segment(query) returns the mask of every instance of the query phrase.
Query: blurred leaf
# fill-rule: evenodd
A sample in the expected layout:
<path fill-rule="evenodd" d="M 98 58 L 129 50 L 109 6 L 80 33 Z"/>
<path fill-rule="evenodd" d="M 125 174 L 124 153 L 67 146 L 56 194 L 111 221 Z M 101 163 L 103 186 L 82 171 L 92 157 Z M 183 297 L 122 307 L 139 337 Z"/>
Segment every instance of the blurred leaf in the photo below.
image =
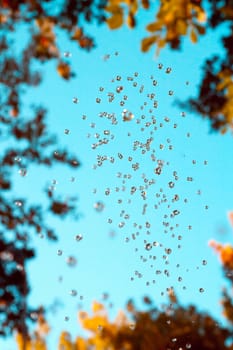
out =
<path fill-rule="evenodd" d="M 196 43 L 198 39 L 197 36 L 197 34 L 194 28 L 192 28 L 190 32 L 190 38 L 193 43 Z"/>
<path fill-rule="evenodd" d="M 141 43 L 141 49 L 143 52 L 147 52 L 151 47 L 154 43 L 155 44 L 158 38 L 158 37 L 154 35 L 155 36 L 147 37 L 149 38 L 144 38 Z"/>
<path fill-rule="evenodd" d="M 117 9 L 118 10 L 114 12 L 112 16 L 107 19 L 107 23 L 110 29 L 117 29 L 123 25 L 123 8 L 122 10 L 119 6 Z"/>

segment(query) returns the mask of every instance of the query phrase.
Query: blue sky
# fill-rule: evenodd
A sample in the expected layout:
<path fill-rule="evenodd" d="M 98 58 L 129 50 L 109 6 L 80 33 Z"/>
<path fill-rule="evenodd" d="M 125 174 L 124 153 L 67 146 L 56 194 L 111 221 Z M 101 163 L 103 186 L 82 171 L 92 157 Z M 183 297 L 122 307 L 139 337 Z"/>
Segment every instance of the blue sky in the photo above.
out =
<path fill-rule="evenodd" d="M 182 51 L 176 52 L 164 49 L 157 59 L 151 50 L 147 55 L 140 52 L 140 40 L 145 34 L 143 25 L 154 17 L 150 13 L 140 21 L 139 28 L 131 32 L 126 28 L 111 32 L 105 28 L 90 27 L 96 38 L 98 47 L 90 53 L 83 52 L 61 35 L 59 39 L 61 52 L 69 51 L 72 55 L 68 58 L 77 77 L 69 82 L 62 81 L 57 75 L 53 61 L 40 68 L 45 72 L 43 85 L 27 92 L 25 96 L 26 105 L 33 103 L 44 104 L 48 109 L 48 123 L 50 130 L 58 135 L 60 146 L 66 146 L 80 159 L 82 166 L 75 171 L 58 166 L 52 169 L 29 168 L 27 176 L 23 178 L 15 174 L 15 194 L 26 196 L 29 201 L 42 200 L 41 189 L 50 185 L 53 180 L 57 180 L 56 191 L 69 196 L 78 195 L 78 212 L 82 216 L 78 219 L 58 220 L 48 215 L 48 223 L 56 228 L 59 236 L 59 242 L 55 244 L 35 236 L 33 242 L 37 249 L 37 257 L 28 267 L 32 289 L 29 300 L 32 305 L 50 305 L 54 299 L 60 299 L 64 305 L 54 314 L 49 312 L 48 317 L 52 329 L 49 342 L 51 349 L 57 342 L 59 333 L 65 329 L 77 336 L 81 331 L 77 323 L 78 304 L 82 302 L 83 309 L 88 311 L 93 300 L 101 300 L 102 292 L 110 293 L 109 301 L 114 304 L 110 312 L 113 317 L 129 298 L 134 298 L 140 307 L 142 295 L 151 295 L 159 306 L 166 301 L 166 288 L 173 286 L 183 304 L 193 303 L 221 320 L 221 310 L 219 302 L 221 287 L 225 284 L 218 260 L 206 243 L 212 238 L 232 242 L 232 230 L 227 221 L 226 211 L 232 209 L 232 179 L 233 163 L 230 151 L 232 147 L 232 136 L 210 133 L 208 122 L 187 111 L 185 118 L 181 116 L 182 110 L 173 104 L 175 99 L 185 99 L 195 94 L 201 75 L 201 67 L 204 58 L 220 49 L 215 33 L 210 33 L 194 46 L 185 38 Z M 157 181 L 147 189 L 147 200 L 142 200 L 139 188 L 133 196 L 129 193 L 132 186 L 145 186 L 144 178 Z M 110 142 L 93 150 L 91 145 L 96 142 L 95 133 L 104 138 L 104 130 L 109 130 L 114 137 L 106 136 Z M 133 151 L 134 141 L 145 143 L 149 137 L 153 137 L 150 151 L 142 155 L 140 149 Z M 154 149 L 156 158 L 167 162 L 160 176 L 153 174 L 157 163 L 150 159 Z M 101 167 L 93 168 L 97 155 L 113 156 L 116 160 L 113 164 L 107 159 Z M 168 220 L 174 229 L 165 233 L 163 223 L 173 210 L 180 210 L 180 215 Z M 110 121 L 98 116 L 103 111 L 116 114 L 118 125 L 112 125 Z M 150 113 L 148 93 L 155 93 L 159 106 Z M 125 107 L 136 116 L 131 122 L 123 122 L 121 114 Z M 74 255 L 78 261 L 75 267 L 67 266 L 66 258 Z M 161 247 L 154 247 L 148 252 L 144 244 L 155 241 L 161 243 Z M 164 193 L 168 201 L 155 210 L 154 205 L 161 199 Z M 104 209 L 97 213 L 93 206 L 98 201 L 104 202 Z M 151 115 L 155 116 L 157 131 L 152 124 L 147 127 L 143 124 L 151 121 Z M 174 194 L 179 194 L 180 200 L 167 208 Z M 112 103 L 108 102 L 108 92 L 114 92 L 116 98 Z M 167 259 L 162 258 L 167 248 L 171 248 L 172 252 Z M 128 97 L 124 106 L 118 105 L 124 94 Z M 8 350 L 15 350 L 14 342 L 7 342 Z M 115 93 L 118 85 L 125 87 L 121 94 Z M 78 242 L 74 239 L 77 234 L 83 234 L 83 240 Z M 132 163 L 139 163 L 140 167 L 136 172 L 132 168 Z M 79 293 L 75 298 L 69 294 L 73 288 Z M 142 215 L 143 206 L 147 202 L 147 214 Z M 170 277 L 164 276 L 163 269 L 169 269 Z M 175 181 L 175 187 L 171 189 L 167 184 L 171 181 Z M 123 180 L 123 174 L 131 174 L 132 178 Z M 173 171 L 178 173 L 179 181 L 174 180 Z M 80 99 L 78 105 L 72 102 L 73 97 Z M 141 278 L 135 277 L 135 270 L 142 274 Z M 221 235 L 218 230 L 225 227 L 225 234 Z M 138 232 L 137 240 L 132 239 L 132 234 Z M 165 71 L 167 67 L 173 68 L 169 75 Z M 106 197 L 105 190 L 110 187 L 110 194 Z M 139 92 L 141 85 L 145 85 L 143 93 Z M 57 249 L 62 249 L 63 254 L 58 256 Z M 163 63 L 163 69 L 158 69 L 158 63 Z M 69 136 L 64 133 L 65 128 L 70 130 Z M 102 58 L 107 54 L 111 55 L 108 60 Z M 157 80 L 157 86 L 153 86 L 152 80 Z M 96 98 L 101 98 L 101 103 L 96 103 Z M 118 74 L 122 81 L 115 81 Z M 187 181 L 187 177 L 192 177 L 194 181 Z M 149 255 L 156 256 L 156 260 L 151 259 Z M 99 87 L 104 87 L 104 92 L 99 91 Z M 118 153 L 123 154 L 123 159 L 119 158 Z M 165 116 L 169 118 L 169 122 L 164 121 Z M 201 265 L 205 258 L 207 265 Z M 198 291 L 204 287 L 204 294 Z M 86 115 L 87 119 L 83 120 L 82 115 Z M 70 321 L 64 321 L 67 315 Z M 169 144 L 174 148 L 169 151 Z M 128 214 L 129 219 L 122 218 Z M 110 232 L 116 233 L 112 238 Z M 202 195 L 196 194 L 199 189 Z M 156 274 L 160 269 L 162 274 Z"/>

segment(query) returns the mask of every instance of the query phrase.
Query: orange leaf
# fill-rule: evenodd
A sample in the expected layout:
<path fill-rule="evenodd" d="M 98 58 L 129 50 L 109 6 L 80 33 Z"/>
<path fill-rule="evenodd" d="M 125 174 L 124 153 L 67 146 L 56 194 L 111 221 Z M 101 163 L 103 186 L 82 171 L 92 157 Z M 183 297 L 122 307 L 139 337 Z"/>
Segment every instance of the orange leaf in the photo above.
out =
<path fill-rule="evenodd" d="M 70 78 L 71 70 L 70 72 L 70 67 L 67 63 L 63 62 L 59 62 L 59 64 L 57 66 L 57 71 L 60 76 L 67 80 Z"/>
<path fill-rule="evenodd" d="M 73 40 L 77 40 L 77 41 L 81 39 L 83 35 L 83 30 L 80 28 L 76 28 L 71 38 Z"/>
<path fill-rule="evenodd" d="M 129 13 L 128 17 L 127 18 L 127 23 L 129 27 L 130 28 L 134 28 L 136 24 L 135 18 L 132 13 Z"/>
<path fill-rule="evenodd" d="M 192 42 L 192 43 L 196 43 L 197 41 L 198 40 L 196 31 L 192 28 L 190 34 L 190 38 Z"/>
<path fill-rule="evenodd" d="M 117 29 L 123 25 L 123 9 L 122 9 L 119 7 L 117 12 L 113 13 L 113 15 L 109 18 L 106 20 L 108 25 L 110 29 L 115 30 L 113 29 Z"/>
<path fill-rule="evenodd" d="M 176 26 L 176 30 L 179 35 L 186 35 L 188 26 L 187 25 L 186 21 L 182 20 L 177 20 Z"/>
<path fill-rule="evenodd" d="M 100 311 L 104 311 L 105 310 L 104 305 L 98 302 L 94 301 L 92 305 L 92 309 L 93 313 L 96 313 Z"/>
<path fill-rule="evenodd" d="M 161 24 L 158 22 L 154 22 L 149 24 L 148 24 L 146 28 L 148 30 L 146 31 L 153 32 L 157 31 L 161 29 Z"/>
<path fill-rule="evenodd" d="M 147 37 L 149 38 L 144 38 L 141 43 L 141 49 L 143 52 L 147 52 L 151 47 L 152 45 L 156 43 L 158 37 L 154 35 L 155 36 Z"/>

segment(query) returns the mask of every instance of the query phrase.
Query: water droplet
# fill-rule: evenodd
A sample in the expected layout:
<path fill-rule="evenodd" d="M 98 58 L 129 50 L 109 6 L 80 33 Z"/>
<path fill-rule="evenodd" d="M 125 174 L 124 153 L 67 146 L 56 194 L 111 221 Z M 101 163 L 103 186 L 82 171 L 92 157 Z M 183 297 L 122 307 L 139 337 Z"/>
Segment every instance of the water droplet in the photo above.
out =
<path fill-rule="evenodd" d="M 122 113 L 123 122 L 124 121 L 130 121 L 134 118 L 134 114 L 131 112 L 125 109 L 124 109 Z"/>
<path fill-rule="evenodd" d="M 199 288 L 199 292 L 202 293 L 204 292 L 204 288 Z"/>
<path fill-rule="evenodd" d="M 13 261 L 14 257 L 12 253 L 8 252 L 1 252 L 0 254 L 0 258 L 5 261 Z"/>
<path fill-rule="evenodd" d="M 158 166 L 160 167 L 158 167 L 154 169 L 155 174 L 160 175 L 162 171 L 162 167 Z"/>
<path fill-rule="evenodd" d="M 70 295 L 74 297 L 75 296 L 77 296 L 77 291 L 73 289 L 70 291 Z"/>
<path fill-rule="evenodd" d="M 69 135 L 70 134 L 70 130 L 69 129 L 65 129 L 64 132 L 64 134 Z"/>
<path fill-rule="evenodd" d="M 75 237 L 76 242 L 77 241 L 81 241 L 83 239 L 83 235 L 81 234 L 77 234 Z"/>
<path fill-rule="evenodd" d="M 30 313 L 30 315 L 31 319 L 36 321 L 38 319 L 38 315 L 37 312 L 34 312 Z"/>
<path fill-rule="evenodd" d="M 76 266 L 77 262 L 77 259 L 73 256 L 68 256 L 66 260 L 67 265 L 71 267 L 72 267 Z"/>
<path fill-rule="evenodd" d="M 175 183 L 171 181 L 168 183 L 168 184 L 170 188 L 173 188 L 175 185 Z"/>
<path fill-rule="evenodd" d="M 145 246 L 145 249 L 148 251 L 152 249 L 152 244 L 151 243 L 147 243 Z"/>
<path fill-rule="evenodd" d="M 123 86 L 119 86 L 116 88 L 116 92 L 119 93 L 123 90 Z"/>
<path fill-rule="evenodd" d="M 77 97 L 73 97 L 72 102 L 76 104 L 79 103 L 79 99 Z"/>
<path fill-rule="evenodd" d="M 21 169 L 17 172 L 21 175 L 19 176 L 25 177 L 27 174 L 27 170 L 24 168 Z"/>
<path fill-rule="evenodd" d="M 59 249 L 58 251 L 57 249 L 57 255 L 60 256 L 63 254 L 63 251 Z"/>
<path fill-rule="evenodd" d="M 166 254 L 171 254 L 172 253 L 172 249 L 170 248 L 166 248 L 165 250 Z"/>
<path fill-rule="evenodd" d="M 136 326 L 136 325 L 132 323 L 132 324 L 129 325 L 129 328 L 132 330 L 134 330 Z"/>
<path fill-rule="evenodd" d="M 63 54 L 64 57 L 68 58 L 72 57 L 72 56 L 71 52 L 67 51 L 66 50 Z"/>
<path fill-rule="evenodd" d="M 16 163 L 17 162 L 20 163 L 21 162 L 21 158 L 18 156 L 17 155 L 14 159 Z"/>
<path fill-rule="evenodd" d="M 94 209 L 98 212 L 102 212 L 104 210 L 105 206 L 103 203 L 104 202 L 98 201 L 95 203 L 94 204 Z"/>
<path fill-rule="evenodd" d="M 16 268 L 18 271 L 23 271 L 24 269 L 23 265 L 19 264 L 18 265 L 17 263 Z"/>
<path fill-rule="evenodd" d="M 103 326 L 102 325 L 98 325 L 97 328 L 98 331 L 102 331 L 103 330 Z"/>

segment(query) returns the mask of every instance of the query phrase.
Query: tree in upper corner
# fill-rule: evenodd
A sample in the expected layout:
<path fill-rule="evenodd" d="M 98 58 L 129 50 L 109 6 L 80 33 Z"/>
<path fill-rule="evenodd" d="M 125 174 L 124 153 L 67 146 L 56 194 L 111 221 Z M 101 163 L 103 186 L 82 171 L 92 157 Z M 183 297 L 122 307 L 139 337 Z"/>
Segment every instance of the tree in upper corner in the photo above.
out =
<path fill-rule="evenodd" d="M 148 24 L 146 28 L 150 35 L 143 39 L 141 45 L 142 52 L 146 52 L 155 45 L 157 54 L 160 50 L 166 46 L 173 50 L 178 50 L 181 46 L 183 37 L 188 36 L 193 43 L 197 43 L 199 38 L 211 30 L 215 30 L 216 34 L 216 39 L 221 39 L 222 46 L 223 50 L 206 60 L 203 65 L 203 75 L 196 98 L 192 98 L 187 101 L 189 103 L 182 103 L 182 106 L 188 106 L 195 111 L 204 117 L 209 119 L 213 130 L 219 130 L 222 134 L 233 129 L 233 106 L 232 102 L 233 94 L 233 0 L 161 0 L 154 5 L 154 2 L 147 0 L 109 0 L 106 9 L 109 15 L 107 19 L 107 23 L 110 29 L 115 29 L 119 28 L 126 22 L 130 28 L 134 28 L 137 23 L 137 13 L 142 14 L 140 9 L 155 11 L 155 18 L 154 22 Z M 222 27 L 225 26 L 225 34 L 222 34 Z M 216 30 L 221 27 L 219 32 Z"/>
<path fill-rule="evenodd" d="M 29 260 L 34 257 L 35 251 L 30 242 L 33 233 L 45 236 L 51 240 L 56 240 L 57 236 L 53 229 L 46 224 L 46 216 L 48 212 L 61 217 L 74 213 L 76 198 L 64 200 L 54 195 L 53 186 L 46 190 L 47 202 L 30 203 L 30 199 L 18 198 L 14 193 L 14 173 L 16 168 L 20 175 L 24 177 L 32 166 L 40 166 L 53 167 L 56 163 L 76 169 L 80 165 L 76 156 L 58 146 L 56 138 L 48 129 L 46 121 L 46 109 L 40 105 L 31 107 L 31 112 L 25 112 L 23 94 L 25 89 L 36 87 L 42 82 L 42 75 L 34 69 L 34 61 L 44 63 L 53 59 L 56 63 L 56 68 L 58 73 L 63 79 L 68 80 L 73 76 L 70 66 L 58 49 L 57 34 L 60 31 L 66 32 L 70 40 L 76 41 L 81 49 L 90 50 L 94 47 L 94 40 L 85 32 L 84 25 L 92 21 L 103 22 L 104 18 L 103 10 L 105 5 L 104 1 L 83 0 L 79 1 L 69 0 L 65 1 L 43 0 L 1 0 L 0 5 L 0 127 L 1 145 L 0 164 L 0 312 L 0 335 L 5 336 L 16 330 L 23 335 L 25 350 L 25 343 L 28 332 L 28 321 L 42 316 L 43 310 L 39 308 L 30 308 L 27 301 L 27 297 L 30 289 L 26 267 Z M 22 28 L 29 33 L 29 41 L 20 39 L 18 33 L 18 28 Z"/>

